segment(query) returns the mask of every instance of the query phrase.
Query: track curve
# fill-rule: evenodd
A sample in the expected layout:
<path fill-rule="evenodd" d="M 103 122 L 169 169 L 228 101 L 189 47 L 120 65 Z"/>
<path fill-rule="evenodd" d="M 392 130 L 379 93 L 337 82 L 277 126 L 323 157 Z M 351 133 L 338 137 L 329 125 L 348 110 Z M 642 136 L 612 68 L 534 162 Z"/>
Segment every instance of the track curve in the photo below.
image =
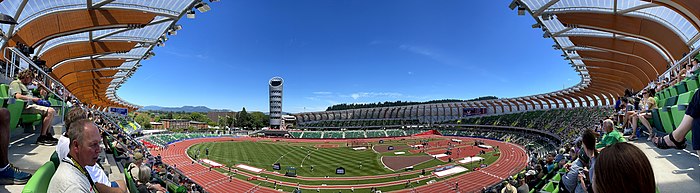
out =
<path fill-rule="evenodd" d="M 176 168 L 195 182 L 203 187 L 207 192 L 216 193 L 243 192 L 262 192 L 266 193 L 279 192 L 271 188 L 257 186 L 251 182 L 235 178 L 231 179 L 226 175 L 216 171 L 209 171 L 208 167 L 196 163 L 192 164 L 192 160 L 186 153 L 187 148 L 198 143 L 232 141 L 250 141 L 267 140 L 271 138 L 229 137 L 221 137 L 219 138 L 202 138 L 185 140 L 169 144 L 166 149 L 158 150 L 151 150 L 152 155 L 161 155 L 163 162 Z M 475 192 L 492 185 L 523 169 L 526 165 L 527 157 L 523 148 L 517 145 L 494 140 L 478 139 L 486 141 L 491 145 L 500 147 L 501 156 L 489 166 L 478 171 L 470 172 L 431 184 L 419 186 L 413 189 L 398 190 L 393 192 L 457 192 L 454 185 L 458 182 L 458 192 Z M 369 184 L 351 185 L 330 185 L 326 186 L 314 185 L 297 185 L 303 189 L 348 189 L 352 187 L 356 189 L 375 187 L 380 187 L 404 184 L 405 180 Z M 398 174 L 387 174 L 385 175 L 325 178 L 300 176 L 296 179 L 309 180 L 345 180 L 374 179 L 392 177 Z M 369 139 L 334 139 L 330 140 L 316 139 L 278 139 L 283 141 L 298 142 L 342 142 L 361 141 L 365 142 L 376 141 L 381 138 L 373 138 Z M 465 137 L 439 136 L 428 136 L 432 138 L 441 137 L 448 139 L 461 138 L 474 139 Z M 387 140 L 414 139 L 419 137 L 403 137 L 401 138 L 383 138 Z M 297 184 L 286 182 L 277 182 L 281 185 L 295 187 Z M 248 177 L 258 176 L 238 171 L 238 175 L 244 175 Z M 401 175 L 412 174 L 420 171 L 401 172 Z M 413 181 L 427 179 L 431 176 L 411 179 Z M 266 171 L 262 174 L 271 175 L 282 175 Z M 257 179 L 261 181 L 275 182 L 273 180 Z M 430 171 L 436 167 L 425 169 Z"/>

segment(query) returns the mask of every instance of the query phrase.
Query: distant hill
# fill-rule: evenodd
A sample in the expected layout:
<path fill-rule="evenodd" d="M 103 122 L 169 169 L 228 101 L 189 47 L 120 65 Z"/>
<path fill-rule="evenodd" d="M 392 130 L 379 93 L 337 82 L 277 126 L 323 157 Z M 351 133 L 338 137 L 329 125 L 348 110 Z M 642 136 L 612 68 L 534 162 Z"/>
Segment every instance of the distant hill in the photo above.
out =
<path fill-rule="evenodd" d="M 177 112 L 207 112 L 214 111 L 227 112 L 230 110 L 213 109 L 203 106 L 190 106 L 174 107 L 170 107 L 150 106 L 145 106 L 138 111 L 156 111 Z"/>

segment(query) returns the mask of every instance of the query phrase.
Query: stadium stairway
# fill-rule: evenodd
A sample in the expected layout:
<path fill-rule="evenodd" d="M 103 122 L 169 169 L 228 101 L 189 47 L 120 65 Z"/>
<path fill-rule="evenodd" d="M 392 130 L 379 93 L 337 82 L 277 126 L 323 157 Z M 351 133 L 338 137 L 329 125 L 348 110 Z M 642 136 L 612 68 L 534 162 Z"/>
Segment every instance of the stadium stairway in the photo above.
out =
<path fill-rule="evenodd" d="M 659 192 L 697 192 L 700 188 L 700 162 L 697 154 L 692 150 L 690 146 L 685 150 L 674 150 L 676 149 L 662 150 L 657 148 L 650 142 L 645 139 L 636 141 L 630 142 L 642 150 L 649 160 L 654 171 L 655 178 Z"/>
<path fill-rule="evenodd" d="M 56 149 L 56 146 L 44 146 L 35 144 L 36 141 L 39 135 L 38 133 L 25 133 L 10 138 L 9 157 L 9 161 L 18 168 L 26 172 L 34 173 L 44 164 L 49 161 L 51 156 Z M 4 186 L 0 186 L 0 192 L 21 192 L 25 185 L 6 185 Z M 64 127 L 60 126 L 54 126 L 55 129 L 61 129 Z M 61 135 L 54 135 L 57 139 Z"/>

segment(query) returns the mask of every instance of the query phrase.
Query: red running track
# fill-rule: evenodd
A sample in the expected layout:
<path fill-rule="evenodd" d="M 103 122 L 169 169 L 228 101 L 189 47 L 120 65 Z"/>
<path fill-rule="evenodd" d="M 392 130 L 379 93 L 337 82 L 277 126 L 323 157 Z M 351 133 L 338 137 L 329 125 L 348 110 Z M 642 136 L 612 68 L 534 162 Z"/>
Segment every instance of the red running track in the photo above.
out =
<path fill-rule="evenodd" d="M 265 187 L 257 187 L 253 183 L 235 178 L 230 181 L 227 175 L 214 171 L 209 171 L 209 168 L 196 163 L 192 165 L 192 159 L 187 156 L 186 152 L 187 148 L 195 144 L 206 142 L 231 141 L 239 141 L 244 140 L 257 142 L 258 138 L 249 138 L 203 138 L 187 140 L 174 143 L 169 145 L 167 149 L 161 150 L 151 150 L 154 155 L 161 154 L 164 162 L 179 169 L 184 174 L 198 184 L 202 185 L 207 192 L 218 193 L 241 192 L 248 192 L 254 188 L 256 192 L 270 193 L 278 191 Z M 489 145 L 501 147 L 501 155 L 498 160 L 491 165 L 476 172 L 470 172 L 453 178 L 427 185 L 417 187 L 415 192 L 457 192 L 455 189 L 455 181 L 459 184 L 459 192 L 475 192 L 499 182 L 503 179 L 521 170 L 525 167 L 527 158 L 523 149 L 516 145 L 492 140 L 485 140 Z M 352 186 L 357 189 L 373 187 L 380 187 L 398 184 L 402 184 L 406 181 L 398 180 L 399 181 L 371 184 L 367 184 Z M 322 142 L 357 141 L 359 140 L 331 140 L 297 139 L 282 139 L 283 141 L 304 142 Z M 321 189 L 349 189 L 350 185 L 331 186 L 321 187 Z M 313 186 L 301 185 L 301 188 L 310 189 L 314 189 L 321 186 Z M 289 186 L 295 186 L 295 184 L 281 182 L 278 184 Z M 357 177 L 344 177 L 343 180 L 350 180 L 354 178 L 364 178 L 359 176 Z M 362 139 L 358 141 L 377 141 L 376 137 L 375 139 Z M 238 175 L 254 176 L 240 171 Z M 412 190 L 406 189 L 395 192 L 412 192 Z M 429 136 L 428 138 L 433 138 L 437 136 Z M 401 139 L 399 138 L 388 138 L 391 139 Z"/>
<path fill-rule="evenodd" d="M 452 178 L 429 185 L 417 187 L 415 192 L 469 192 L 478 192 L 483 188 L 495 184 L 525 168 L 527 157 L 524 150 L 520 147 L 516 145 L 492 140 L 484 140 L 488 145 L 499 146 L 500 148 L 501 155 L 498 160 L 491 165 L 476 172 L 471 172 Z M 396 192 L 406 193 L 412 192 L 412 190 L 401 190 Z M 457 186 L 459 191 L 455 190 Z M 458 186 L 455 185 L 456 182 Z"/>

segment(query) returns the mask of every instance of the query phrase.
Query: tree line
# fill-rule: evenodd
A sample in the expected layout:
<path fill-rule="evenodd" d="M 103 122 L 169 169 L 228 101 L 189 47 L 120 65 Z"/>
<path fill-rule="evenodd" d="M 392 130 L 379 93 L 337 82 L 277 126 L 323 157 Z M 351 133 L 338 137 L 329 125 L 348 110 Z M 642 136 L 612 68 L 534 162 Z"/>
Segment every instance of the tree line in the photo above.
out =
<path fill-rule="evenodd" d="M 485 100 L 498 99 L 498 97 L 492 96 L 485 96 L 467 100 L 452 99 L 448 99 L 434 100 L 423 102 L 398 101 L 392 102 L 390 101 L 374 103 L 366 103 L 358 104 L 354 103 L 348 104 L 345 103 L 333 105 L 327 108 L 326 111 L 343 110 L 352 109 L 369 108 L 384 107 L 403 106 L 423 104 L 447 103 L 452 102 L 461 102 L 476 101 Z"/>
<path fill-rule="evenodd" d="M 269 126 L 269 116 L 261 112 L 247 112 L 244 107 L 240 112 L 230 112 L 223 116 L 219 116 L 217 122 L 211 120 L 206 113 L 194 112 L 176 112 L 154 111 L 139 112 L 132 115 L 135 121 L 143 127 L 149 129 L 154 128 L 149 122 L 160 122 L 164 119 L 180 119 L 203 122 L 212 127 L 217 126 L 221 129 L 228 127 L 231 128 L 251 129 L 250 130 L 263 128 Z M 172 132 L 178 132 L 177 130 Z"/>

